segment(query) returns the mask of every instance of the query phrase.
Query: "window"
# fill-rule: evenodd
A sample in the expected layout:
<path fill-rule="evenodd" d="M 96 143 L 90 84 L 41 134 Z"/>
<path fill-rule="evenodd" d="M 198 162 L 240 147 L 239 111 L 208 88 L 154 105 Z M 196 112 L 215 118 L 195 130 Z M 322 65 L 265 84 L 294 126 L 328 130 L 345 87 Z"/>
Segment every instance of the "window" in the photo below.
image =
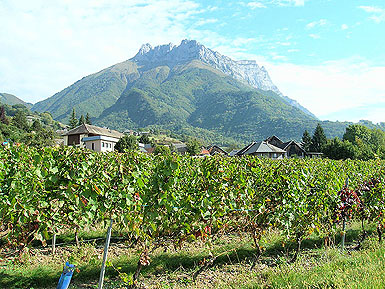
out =
<path fill-rule="evenodd" d="M 91 147 L 92 145 L 92 150 L 95 150 L 95 146 L 93 142 L 92 144 Z"/>
<path fill-rule="evenodd" d="M 104 142 L 102 142 L 102 147 L 104 147 Z"/>

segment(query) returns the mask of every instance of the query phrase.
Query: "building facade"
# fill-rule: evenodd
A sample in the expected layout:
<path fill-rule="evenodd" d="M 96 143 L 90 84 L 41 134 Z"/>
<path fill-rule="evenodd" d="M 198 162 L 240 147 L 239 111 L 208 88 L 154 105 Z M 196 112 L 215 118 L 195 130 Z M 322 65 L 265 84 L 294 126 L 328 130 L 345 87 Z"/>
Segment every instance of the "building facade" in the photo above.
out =
<path fill-rule="evenodd" d="M 261 142 L 253 142 L 236 153 L 236 156 L 242 156 L 246 155 L 276 159 L 282 159 L 286 157 L 286 151 L 283 150 L 269 143 L 264 141 L 259 141 Z"/>
<path fill-rule="evenodd" d="M 106 152 L 113 151 L 116 144 L 123 135 L 123 134 L 117 131 L 109 129 L 86 124 L 83 124 L 63 134 L 64 140 L 64 145 L 69 146 L 77 146 L 84 147 L 88 149 L 100 152 Z"/>

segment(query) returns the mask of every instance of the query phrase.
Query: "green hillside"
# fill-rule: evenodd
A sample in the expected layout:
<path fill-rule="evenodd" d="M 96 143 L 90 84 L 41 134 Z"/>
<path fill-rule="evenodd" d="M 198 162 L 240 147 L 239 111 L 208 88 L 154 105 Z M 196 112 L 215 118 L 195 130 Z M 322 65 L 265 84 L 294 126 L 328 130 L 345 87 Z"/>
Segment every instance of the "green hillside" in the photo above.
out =
<path fill-rule="evenodd" d="M 6 93 L 0 93 L 0 103 L 4 104 L 11 105 L 21 104 L 27 107 L 27 108 L 31 108 L 32 106 L 33 105 L 22 100 L 14 95 Z"/>
<path fill-rule="evenodd" d="M 79 115 L 89 113 L 91 117 L 97 117 L 107 108 L 113 105 L 130 82 L 139 77 L 136 65 L 132 62 L 126 61 L 110 67 L 99 72 L 85 77 L 47 99 L 37 103 L 33 106 L 33 110 L 41 112 L 46 111 L 50 112 L 55 119 L 61 121 L 65 122 L 74 107 Z"/>

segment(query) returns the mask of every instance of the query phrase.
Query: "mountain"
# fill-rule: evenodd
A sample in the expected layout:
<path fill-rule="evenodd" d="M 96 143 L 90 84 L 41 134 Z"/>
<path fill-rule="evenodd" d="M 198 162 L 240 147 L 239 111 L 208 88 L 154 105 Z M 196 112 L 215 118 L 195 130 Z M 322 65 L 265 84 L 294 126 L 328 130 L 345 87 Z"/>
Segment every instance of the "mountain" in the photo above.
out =
<path fill-rule="evenodd" d="M 163 65 L 174 66 L 178 64 L 198 60 L 236 79 L 253 87 L 266 91 L 272 91 L 283 98 L 285 102 L 300 109 L 311 116 L 316 117 L 311 112 L 302 106 L 296 101 L 288 97 L 283 95 L 272 81 L 267 71 L 263 66 L 261 67 L 253 60 L 245 60 L 235 61 L 230 58 L 208 48 L 194 40 L 183 40 L 178 47 L 170 43 L 166 45 L 161 45 L 154 48 L 149 44 L 144 44 L 134 58 L 130 60 L 149 66 L 158 65 Z"/>
<path fill-rule="evenodd" d="M 183 40 L 178 47 L 170 44 L 153 47 L 148 44 L 143 45 L 135 56 L 130 59 L 83 78 L 55 95 L 33 106 L 33 110 L 50 112 L 56 120 L 66 121 L 74 107 L 78 115 L 89 113 L 93 118 L 94 123 L 122 130 L 144 127 L 166 129 L 176 133 L 204 137 L 208 140 L 226 142 L 232 141 L 245 142 L 254 139 L 259 139 L 275 134 L 285 139 L 291 138 L 300 139 L 305 129 L 313 130 L 319 121 L 299 104 L 283 95 L 271 80 L 265 68 L 252 61 L 235 61 L 194 41 Z M 342 135 L 346 124 L 340 123 L 324 122 L 326 132 L 329 136 Z"/>
<path fill-rule="evenodd" d="M 27 107 L 27 108 L 31 108 L 32 106 L 32 104 L 26 102 L 15 96 L 11 94 L 5 93 L 0 93 L 0 103 L 6 104 L 10 105 L 21 104 Z"/>

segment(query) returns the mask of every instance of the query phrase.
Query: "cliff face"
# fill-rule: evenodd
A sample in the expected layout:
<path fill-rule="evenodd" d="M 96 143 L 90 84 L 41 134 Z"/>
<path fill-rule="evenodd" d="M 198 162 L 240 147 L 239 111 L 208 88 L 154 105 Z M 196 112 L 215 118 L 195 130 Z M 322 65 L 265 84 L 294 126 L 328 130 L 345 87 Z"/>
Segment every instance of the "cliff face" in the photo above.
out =
<path fill-rule="evenodd" d="M 179 46 L 171 44 L 157 46 L 153 48 L 150 44 L 144 44 L 136 55 L 130 60 L 136 62 L 140 65 L 150 65 L 154 66 L 167 63 L 167 65 L 173 66 L 194 60 L 198 60 L 236 79 L 246 83 L 253 87 L 267 91 L 270 90 L 280 95 L 282 95 L 278 88 L 272 82 L 268 73 L 264 67 L 260 67 L 255 61 L 247 60 L 235 61 L 230 58 L 208 48 L 194 40 L 183 40 Z"/>

